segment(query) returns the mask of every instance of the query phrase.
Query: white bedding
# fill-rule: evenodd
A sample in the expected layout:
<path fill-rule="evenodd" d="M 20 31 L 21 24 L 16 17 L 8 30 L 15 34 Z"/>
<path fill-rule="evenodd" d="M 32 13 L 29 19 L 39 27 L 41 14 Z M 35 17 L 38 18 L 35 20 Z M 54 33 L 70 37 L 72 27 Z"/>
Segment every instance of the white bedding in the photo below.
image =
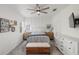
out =
<path fill-rule="evenodd" d="M 27 42 L 29 43 L 30 42 L 45 42 L 50 43 L 50 40 L 48 36 L 31 36 L 27 38 Z"/>
<path fill-rule="evenodd" d="M 31 35 L 36 35 L 45 34 L 45 32 L 32 32 Z"/>

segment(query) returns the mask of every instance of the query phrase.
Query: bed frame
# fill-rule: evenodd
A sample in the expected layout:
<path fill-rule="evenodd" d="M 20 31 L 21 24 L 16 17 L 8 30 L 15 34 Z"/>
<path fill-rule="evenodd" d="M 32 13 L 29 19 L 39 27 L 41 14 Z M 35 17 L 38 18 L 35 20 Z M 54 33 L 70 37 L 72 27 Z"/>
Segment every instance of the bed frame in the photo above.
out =
<path fill-rule="evenodd" d="M 38 32 L 37 34 L 33 34 L 28 37 L 27 39 L 26 50 L 26 54 L 50 54 L 50 41 L 49 37 L 44 34 L 39 33 L 41 34 L 39 34 Z"/>

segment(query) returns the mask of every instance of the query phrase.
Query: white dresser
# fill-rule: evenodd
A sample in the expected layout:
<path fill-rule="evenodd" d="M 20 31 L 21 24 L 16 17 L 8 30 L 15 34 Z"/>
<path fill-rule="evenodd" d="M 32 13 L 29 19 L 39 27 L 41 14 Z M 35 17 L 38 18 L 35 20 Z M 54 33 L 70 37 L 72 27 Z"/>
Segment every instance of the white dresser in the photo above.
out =
<path fill-rule="evenodd" d="M 64 35 L 60 33 L 56 33 L 55 36 L 55 44 L 56 46 L 63 54 L 68 55 L 78 55 L 79 53 L 79 39 L 68 36 Z"/>

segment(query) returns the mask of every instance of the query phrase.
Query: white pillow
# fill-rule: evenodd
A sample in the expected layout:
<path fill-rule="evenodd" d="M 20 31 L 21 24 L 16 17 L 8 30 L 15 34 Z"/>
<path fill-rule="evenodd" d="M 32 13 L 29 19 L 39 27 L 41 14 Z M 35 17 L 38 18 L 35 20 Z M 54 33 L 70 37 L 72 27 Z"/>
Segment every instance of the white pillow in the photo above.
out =
<path fill-rule="evenodd" d="M 45 34 L 45 32 L 33 32 L 30 34 Z"/>

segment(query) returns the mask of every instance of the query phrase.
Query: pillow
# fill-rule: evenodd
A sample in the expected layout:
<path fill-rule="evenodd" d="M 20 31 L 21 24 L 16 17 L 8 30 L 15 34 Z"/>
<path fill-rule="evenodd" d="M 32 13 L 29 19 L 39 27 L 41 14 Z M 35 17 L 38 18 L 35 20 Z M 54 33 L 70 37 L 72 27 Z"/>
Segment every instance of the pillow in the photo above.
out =
<path fill-rule="evenodd" d="M 32 32 L 31 34 L 33 35 L 38 34 L 45 34 L 45 32 Z"/>

